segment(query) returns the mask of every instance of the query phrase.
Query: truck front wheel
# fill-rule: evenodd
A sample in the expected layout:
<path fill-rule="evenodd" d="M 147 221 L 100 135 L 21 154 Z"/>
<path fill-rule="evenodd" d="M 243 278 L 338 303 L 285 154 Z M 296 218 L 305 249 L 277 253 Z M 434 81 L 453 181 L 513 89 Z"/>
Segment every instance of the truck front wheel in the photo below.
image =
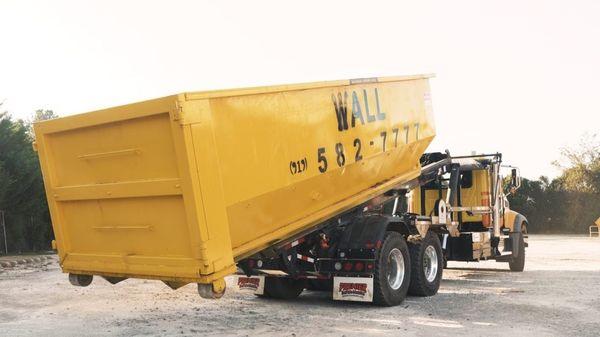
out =
<path fill-rule="evenodd" d="M 441 246 L 438 236 L 432 232 L 428 232 L 425 238 L 418 242 L 409 243 L 409 248 L 412 268 L 410 285 L 408 291 L 409 294 L 419 296 L 431 296 L 437 293 L 442 277 L 444 263 Z"/>
<path fill-rule="evenodd" d="M 396 232 L 387 232 L 382 246 L 377 257 L 375 265 L 374 282 L 374 295 L 373 300 L 375 304 L 385 306 L 393 306 L 401 303 L 405 299 L 410 281 L 411 265 L 407 244 L 403 236 Z"/>
<path fill-rule="evenodd" d="M 519 245 L 518 249 L 518 253 L 517 257 L 513 257 L 509 262 L 509 267 L 511 271 L 516 272 L 521 272 L 524 270 L 525 260 L 525 248 L 524 233 L 522 232 L 520 233 L 519 233 L 517 242 L 513 242 L 513 244 L 518 245 Z"/>

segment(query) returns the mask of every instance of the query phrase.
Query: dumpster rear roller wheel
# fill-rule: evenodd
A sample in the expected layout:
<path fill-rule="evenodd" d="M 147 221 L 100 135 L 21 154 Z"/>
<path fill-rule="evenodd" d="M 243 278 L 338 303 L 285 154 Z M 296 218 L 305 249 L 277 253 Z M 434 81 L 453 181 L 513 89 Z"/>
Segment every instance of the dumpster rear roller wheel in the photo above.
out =
<path fill-rule="evenodd" d="M 219 299 L 224 295 L 226 288 L 225 279 L 221 279 L 214 281 L 210 284 L 198 283 L 198 292 L 201 297 L 207 299 Z"/>
<path fill-rule="evenodd" d="M 90 285 L 93 279 L 93 275 L 74 274 L 70 273 L 69 276 L 69 281 L 72 285 L 82 287 L 86 287 Z"/>

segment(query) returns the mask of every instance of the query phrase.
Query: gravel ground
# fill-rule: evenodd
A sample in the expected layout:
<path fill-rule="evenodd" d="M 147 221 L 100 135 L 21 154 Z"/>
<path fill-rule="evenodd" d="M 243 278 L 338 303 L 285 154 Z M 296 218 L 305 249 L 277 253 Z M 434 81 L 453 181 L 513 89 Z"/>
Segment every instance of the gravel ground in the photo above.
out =
<path fill-rule="evenodd" d="M 130 336 L 134 335 L 293 336 L 322 335 L 337 336 L 390 335 L 423 336 L 462 336 L 466 334 L 476 336 L 600 336 L 600 239 L 574 236 L 530 236 L 525 273 L 510 273 L 506 263 L 449 263 L 438 295 L 427 298 L 410 297 L 400 306 L 385 309 L 366 304 L 331 301 L 330 294 L 306 291 L 295 301 L 264 300 L 250 294 L 237 292 L 230 287 L 222 299 L 214 301 L 201 299 L 192 284 L 173 292 L 159 281 L 129 280 L 114 286 L 102 279 L 95 279 L 93 284 L 86 288 L 73 287 L 58 267 L 55 258 L 0 269 L 0 336 Z"/>

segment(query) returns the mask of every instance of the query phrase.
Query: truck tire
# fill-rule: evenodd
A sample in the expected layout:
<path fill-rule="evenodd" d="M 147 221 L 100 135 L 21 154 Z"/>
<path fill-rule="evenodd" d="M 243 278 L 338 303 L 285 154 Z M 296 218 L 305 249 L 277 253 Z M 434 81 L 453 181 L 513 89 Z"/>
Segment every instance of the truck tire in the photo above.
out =
<path fill-rule="evenodd" d="M 375 263 L 373 283 L 374 287 L 373 302 L 378 305 L 385 306 L 393 306 L 401 303 L 405 299 L 410 281 L 410 272 L 411 274 L 409 251 L 405 239 L 400 233 L 394 232 L 387 232 L 384 239 L 382 246 L 378 253 Z"/>
<path fill-rule="evenodd" d="M 521 272 L 524 270 L 525 260 L 525 245 L 524 240 L 523 233 L 520 233 L 519 238 L 516 244 L 520 245 L 519 246 L 518 251 L 519 251 L 519 255 L 515 258 L 514 258 L 510 261 L 509 262 L 509 267 L 511 271 L 516 272 Z"/>
<path fill-rule="evenodd" d="M 444 266 L 444 262 L 441 245 L 438 236 L 429 231 L 425 238 L 419 242 L 409 243 L 409 248 L 412 267 L 410 285 L 408 291 L 409 295 L 422 296 L 431 296 L 436 294 L 440 286 Z"/>
<path fill-rule="evenodd" d="M 303 291 L 306 283 L 302 280 L 298 280 L 289 278 L 273 277 L 265 277 L 265 281 L 264 294 L 259 297 L 270 298 L 274 298 L 279 299 L 290 300 L 298 297 Z"/>
<path fill-rule="evenodd" d="M 316 291 L 332 291 L 333 289 L 333 280 L 331 279 L 308 279 L 306 283 L 306 288 L 307 290 Z"/>

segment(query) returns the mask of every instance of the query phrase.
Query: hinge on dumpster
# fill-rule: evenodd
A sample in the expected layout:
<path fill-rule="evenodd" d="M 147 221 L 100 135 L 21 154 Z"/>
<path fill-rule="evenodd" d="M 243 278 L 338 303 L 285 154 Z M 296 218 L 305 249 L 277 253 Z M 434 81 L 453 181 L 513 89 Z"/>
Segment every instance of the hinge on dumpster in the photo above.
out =
<path fill-rule="evenodd" d="M 183 116 L 183 108 L 180 103 L 181 102 L 176 102 L 175 108 L 172 112 L 171 117 L 173 121 L 178 121 L 182 120 Z"/>

